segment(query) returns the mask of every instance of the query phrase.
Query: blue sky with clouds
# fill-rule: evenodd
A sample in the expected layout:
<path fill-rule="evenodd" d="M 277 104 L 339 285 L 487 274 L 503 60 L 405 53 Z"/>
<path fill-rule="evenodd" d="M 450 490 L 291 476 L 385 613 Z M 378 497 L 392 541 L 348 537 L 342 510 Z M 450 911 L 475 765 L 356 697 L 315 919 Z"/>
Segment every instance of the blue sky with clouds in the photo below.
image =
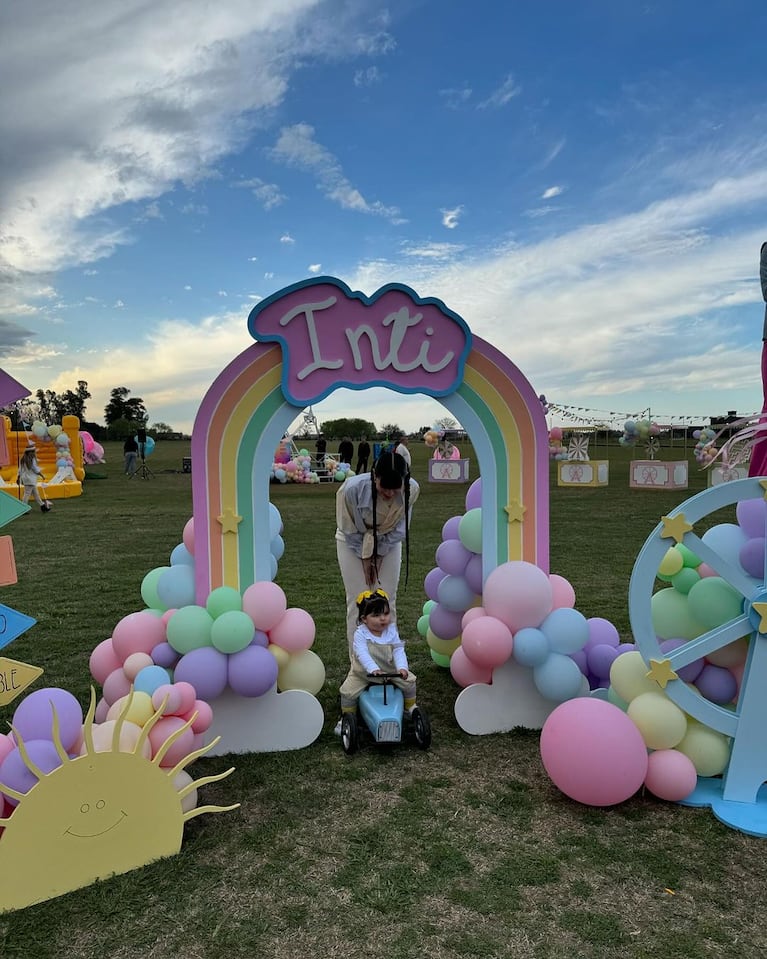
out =
<path fill-rule="evenodd" d="M 604 0 L 504 4 L 482 0 L 257 0 L 99 0 L 8 0 L 0 14 L 0 366 L 30 388 L 68 389 L 85 378 L 93 395 L 87 415 L 99 421 L 111 387 L 124 385 L 145 400 L 152 421 L 189 431 L 202 396 L 221 369 L 251 342 L 245 322 L 257 300 L 310 275 L 333 274 L 368 295 L 387 282 L 406 282 L 422 296 L 441 297 L 480 336 L 505 352 L 551 402 L 618 417 L 650 408 L 655 419 L 761 409 L 760 355 L 763 306 L 758 277 L 759 248 L 767 236 L 767 132 L 763 70 L 767 6 L 757 0 L 627 4 Z M 415 429 L 445 413 L 434 401 L 382 391 L 337 392 L 314 409 L 320 419 L 350 414 Z"/>

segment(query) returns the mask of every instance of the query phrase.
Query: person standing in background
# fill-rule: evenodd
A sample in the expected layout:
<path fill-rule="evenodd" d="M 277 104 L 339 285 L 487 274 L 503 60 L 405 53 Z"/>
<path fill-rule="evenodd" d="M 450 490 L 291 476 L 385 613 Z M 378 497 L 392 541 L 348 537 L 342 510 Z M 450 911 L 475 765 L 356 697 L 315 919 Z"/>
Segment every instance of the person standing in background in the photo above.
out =
<path fill-rule="evenodd" d="M 349 436 L 344 437 L 339 445 L 339 458 L 341 463 L 347 463 L 351 465 L 354 453 L 354 446 Z"/>
<path fill-rule="evenodd" d="M 368 470 L 369 459 L 371 450 L 370 445 L 367 441 L 365 436 L 363 435 L 358 446 L 357 455 L 358 458 L 355 472 L 359 474 Z"/>
<path fill-rule="evenodd" d="M 402 457 L 404 459 L 408 469 L 410 472 L 412 463 L 411 454 L 408 447 L 408 437 L 403 433 L 399 438 L 399 442 L 395 449 L 395 453 Z"/>

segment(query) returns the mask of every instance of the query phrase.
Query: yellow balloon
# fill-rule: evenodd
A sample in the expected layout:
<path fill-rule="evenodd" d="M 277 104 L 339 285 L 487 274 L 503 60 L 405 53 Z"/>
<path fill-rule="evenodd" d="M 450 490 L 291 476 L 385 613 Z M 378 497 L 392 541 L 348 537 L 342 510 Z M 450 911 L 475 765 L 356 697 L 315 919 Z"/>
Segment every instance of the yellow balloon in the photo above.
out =
<path fill-rule="evenodd" d="M 279 668 L 286 666 L 290 658 L 290 653 L 283 648 L 274 644 L 269 644 L 267 648 L 269 652 L 273 655 L 277 662 Z"/>
<path fill-rule="evenodd" d="M 676 748 L 687 756 L 692 761 L 699 776 L 712 777 L 723 773 L 729 761 L 730 755 L 730 743 L 729 739 L 717 731 L 698 723 L 690 723 L 686 734 L 678 744 Z"/>
<path fill-rule="evenodd" d="M 142 728 L 155 712 L 150 695 L 141 691 L 135 691 L 130 706 L 126 711 L 129 699 L 127 695 L 115 701 L 109 709 L 106 716 L 107 720 L 117 720 L 123 713 L 126 720 Z"/>
<path fill-rule="evenodd" d="M 660 574 L 670 577 L 673 576 L 681 570 L 683 565 L 683 557 L 681 553 L 673 547 L 668 549 L 660 563 L 658 570 Z"/>
<path fill-rule="evenodd" d="M 438 653 L 449 657 L 457 649 L 461 642 L 461 636 L 448 640 L 437 638 L 429 628 L 426 637 L 427 643 L 431 649 Z"/>
<path fill-rule="evenodd" d="M 659 688 L 656 682 L 647 677 L 648 669 L 639 651 L 630 651 L 620 655 L 614 660 L 610 672 L 610 682 L 618 696 L 628 703 L 643 693 L 658 692 Z"/>
<path fill-rule="evenodd" d="M 279 690 L 302 689 L 312 694 L 316 694 L 323 687 L 325 680 L 325 667 L 319 656 L 311 650 L 303 650 L 290 655 L 287 664 L 279 669 L 277 683 Z"/>
<path fill-rule="evenodd" d="M 648 748 L 655 750 L 674 748 L 684 737 L 687 731 L 687 723 L 686 714 L 662 692 L 646 692 L 635 697 L 629 704 L 627 713 L 639 730 Z"/>

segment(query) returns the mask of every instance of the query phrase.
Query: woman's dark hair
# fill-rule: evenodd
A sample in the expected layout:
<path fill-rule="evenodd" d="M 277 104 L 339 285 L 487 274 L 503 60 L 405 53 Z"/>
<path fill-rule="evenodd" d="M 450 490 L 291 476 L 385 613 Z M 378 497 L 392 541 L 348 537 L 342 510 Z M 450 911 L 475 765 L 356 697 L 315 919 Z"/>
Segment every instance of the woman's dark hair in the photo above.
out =
<path fill-rule="evenodd" d="M 389 600 L 385 593 L 381 590 L 376 590 L 369 595 L 363 596 L 362 600 L 358 603 L 358 621 L 362 622 L 363 618 L 369 615 L 376 615 L 382 613 L 390 612 L 390 605 Z"/>
<path fill-rule="evenodd" d="M 410 489 L 410 474 L 408 466 L 404 458 L 395 451 L 382 453 L 374 463 L 371 472 L 372 501 L 373 523 L 373 537 L 374 541 L 373 556 L 374 560 L 378 559 L 377 546 L 377 493 L 376 478 L 380 482 L 381 488 L 395 490 L 403 489 L 405 518 L 405 550 L 406 562 L 405 585 L 407 585 L 409 570 L 409 511 Z"/>

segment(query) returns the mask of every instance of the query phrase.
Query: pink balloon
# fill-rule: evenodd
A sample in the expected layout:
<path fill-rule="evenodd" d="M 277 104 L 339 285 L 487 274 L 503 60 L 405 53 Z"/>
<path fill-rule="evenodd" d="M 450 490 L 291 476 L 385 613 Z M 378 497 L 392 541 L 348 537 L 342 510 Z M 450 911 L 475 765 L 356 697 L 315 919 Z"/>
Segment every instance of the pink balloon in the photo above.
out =
<path fill-rule="evenodd" d="M 129 694 L 130 688 L 130 682 L 121 667 L 109 674 L 102 685 L 103 697 L 110 706 L 119 699 Z"/>
<path fill-rule="evenodd" d="M 555 708 L 546 721 L 541 732 L 540 748 L 543 764 L 553 783 L 565 794 L 576 801 L 593 806 L 609 806 L 625 801 L 639 789 L 647 775 L 648 762 L 646 746 L 638 729 L 623 711 L 609 702 L 588 697 L 580 697 L 566 701 Z"/>
<path fill-rule="evenodd" d="M 160 762 L 160 768 L 169 768 L 174 766 L 192 752 L 194 747 L 194 733 L 190 727 L 174 742 Z M 185 724 L 185 720 L 180 717 L 170 716 L 159 720 L 149 733 L 149 739 L 152 749 L 152 757 L 156 755 L 161 746 L 174 732 Z"/>
<path fill-rule="evenodd" d="M 154 647 L 165 641 L 166 637 L 165 625 L 160 617 L 147 610 L 143 610 L 129 614 L 121 619 L 114 628 L 112 638 L 113 650 L 122 663 L 132 654 L 138 652 L 150 653 Z"/>
<path fill-rule="evenodd" d="M 0 765 L 5 757 L 10 752 L 16 747 L 14 741 L 4 734 L 0 734 Z"/>
<path fill-rule="evenodd" d="M 513 633 L 524 627 L 537 627 L 553 608 L 553 592 L 549 577 L 538 567 L 524 561 L 510 561 L 499 566 L 490 573 L 485 584 L 483 595 L 483 604 L 488 614 L 504 622 Z"/>
<path fill-rule="evenodd" d="M 462 621 L 462 630 L 473 620 L 487 615 L 487 614 L 483 606 L 476 607 L 472 607 L 463 614 Z"/>
<path fill-rule="evenodd" d="M 94 716 L 94 720 L 97 725 L 105 722 L 111 704 L 102 697 L 97 704 Z"/>
<path fill-rule="evenodd" d="M 695 788 L 697 784 L 697 773 L 693 762 L 684 754 L 674 749 L 665 749 L 652 752 L 648 758 L 648 768 L 644 783 L 647 789 L 659 798 L 671 801 L 679 801 L 685 799 Z"/>
<path fill-rule="evenodd" d="M 477 666 L 485 668 L 493 669 L 507 661 L 512 653 L 513 641 L 511 632 L 504 622 L 490 615 L 476 618 L 467 624 L 463 631 L 462 638 L 462 647 L 468 659 Z"/>
<path fill-rule="evenodd" d="M 267 581 L 260 581 L 248 587 L 243 594 L 242 603 L 242 608 L 252 619 L 256 628 L 267 632 L 280 621 L 286 611 L 287 601 L 284 592 L 277 584 Z"/>
<path fill-rule="evenodd" d="M 478 683 L 490 684 L 492 677 L 492 669 L 478 666 L 470 661 L 462 648 L 458 647 L 450 657 L 450 670 L 454 680 L 463 687 Z"/>
<path fill-rule="evenodd" d="M 120 668 L 123 662 L 118 658 L 114 650 L 111 637 L 104 640 L 95 647 L 91 654 L 89 662 L 89 668 L 92 676 L 96 682 L 102 685 L 108 675 L 116 669 Z"/>
<path fill-rule="evenodd" d="M 190 518 L 185 525 L 183 530 L 182 537 L 183 544 L 191 555 L 194 555 L 194 519 Z"/>
<path fill-rule="evenodd" d="M 707 564 L 705 563 L 700 563 L 696 570 L 696 571 L 701 578 L 714 577 L 718 577 L 719 573 Z"/>
<path fill-rule="evenodd" d="M 296 652 L 310 648 L 314 641 L 316 629 L 314 621 L 308 612 L 300 608 L 288 608 L 279 621 L 269 632 L 270 642 L 279 646 L 291 652 Z"/>
<path fill-rule="evenodd" d="M 172 684 L 168 683 L 160 686 L 152 693 L 151 701 L 154 709 L 158 710 L 164 707 L 163 715 L 179 715 L 185 711 L 181 709 L 181 692 L 178 688 L 178 684 Z"/>
<path fill-rule="evenodd" d="M 186 714 L 186 718 L 191 718 L 192 714 L 197 713 L 197 717 L 193 720 L 191 728 L 195 735 L 206 732 L 213 720 L 213 712 L 212 708 L 206 701 L 200 700 L 196 700 L 190 713 Z"/>
<path fill-rule="evenodd" d="M 575 591 L 571 584 L 563 577 L 552 573 L 549 577 L 552 589 L 553 608 L 574 608 L 575 604 Z"/>

